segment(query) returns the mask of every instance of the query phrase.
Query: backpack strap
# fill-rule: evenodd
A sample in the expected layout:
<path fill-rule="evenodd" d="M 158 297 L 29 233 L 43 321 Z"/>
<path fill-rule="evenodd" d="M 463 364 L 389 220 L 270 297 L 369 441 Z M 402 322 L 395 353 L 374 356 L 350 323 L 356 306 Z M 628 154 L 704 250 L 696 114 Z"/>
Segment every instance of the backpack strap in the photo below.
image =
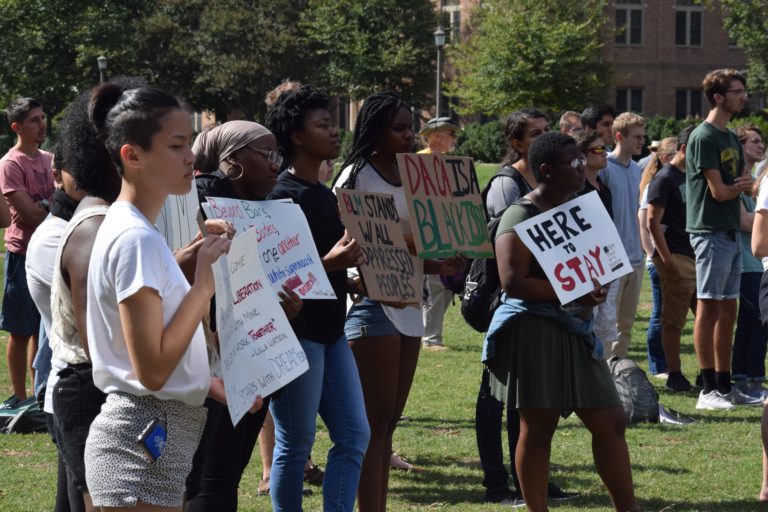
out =
<path fill-rule="evenodd" d="M 493 181 L 500 177 L 505 177 L 513 180 L 522 194 L 527 193 L 530 189 L 530 187 L 521 173 L 511 166 L 504 166 L 493 176 L 490 179 L 484 188 L 481 193 L 482 202 L 485 208 L 486 219 L 489 224 L 495 219 L 488 218 L 487 203 L 487 197 Z M 497 216 L 499 219 L 503 213 L 503 209 Z"/>

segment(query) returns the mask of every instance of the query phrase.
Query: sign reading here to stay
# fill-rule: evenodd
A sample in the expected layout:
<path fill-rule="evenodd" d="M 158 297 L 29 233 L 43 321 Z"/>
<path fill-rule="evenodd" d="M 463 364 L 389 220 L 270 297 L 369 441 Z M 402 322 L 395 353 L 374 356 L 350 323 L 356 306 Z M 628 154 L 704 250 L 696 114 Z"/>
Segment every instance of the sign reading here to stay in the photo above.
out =
<path fill-rule="evenodd" d="M 603 285 L 631 272 L 632 268 L 614 224 L 599 198 L 597 192 L 591 192 L 515 225 L 515 232 L 541 266 L 563 305 L 594 290 L 592 278 L 596 278 Z"/>
<path fill-rule="evenodd" d="M 407 202 L 411 226 L 419 258 L 441 258 L 453 256 L 459 251 L 472 258 L 493 258 L 494 254 L 487 227 L 485 212 L 472 159 L 465 157 L 454 157 L 437 154 L 397 154 L 397 160 Z"/>

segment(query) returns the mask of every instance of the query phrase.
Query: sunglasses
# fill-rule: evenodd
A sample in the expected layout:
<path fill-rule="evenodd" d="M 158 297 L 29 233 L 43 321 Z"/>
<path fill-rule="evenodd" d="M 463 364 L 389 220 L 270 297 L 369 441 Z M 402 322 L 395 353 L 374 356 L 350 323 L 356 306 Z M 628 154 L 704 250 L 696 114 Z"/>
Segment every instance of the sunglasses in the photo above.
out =
<path fill-rule="evenodd" d="M 273 150 L 268 150 L 257 148 L 253 148 L 249 146 L 244 147 L 250 150 L 259 153 L 266 157 L 269 162 L 276 165 L 277 167 L 281 167 L 284 159 L 279 153 Z"/>
<path fill-rule="evenodd" d="M 582 157 L 581 157 L 573 159 L 569 162 L 565 162 L 558 164 L 561 165 L 568 165 L 574 169 L 577 169 L 582 168 L 586 166 L 587 162 L 586 158 Z"/>
<path fill-rule="evenodd" d="M 588 149 L 588 152 L 597 155 L 601 155 L 606 154 L 607 150 L 607 147 L 603 145 L 599 146 L 598 146 L 591 148 Z"/>

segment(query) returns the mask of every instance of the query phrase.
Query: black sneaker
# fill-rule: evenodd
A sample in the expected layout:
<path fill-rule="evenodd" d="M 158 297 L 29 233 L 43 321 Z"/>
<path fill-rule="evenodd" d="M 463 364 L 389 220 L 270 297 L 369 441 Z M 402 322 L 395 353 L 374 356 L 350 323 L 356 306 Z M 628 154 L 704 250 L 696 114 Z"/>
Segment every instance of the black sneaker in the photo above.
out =
<path fill-rule="evenodd" d="M 555 501 L 566 501 L 580 496 L 580 493 L 574 492 L 568 492 L 564 491 L 557 486 L 553 483 L 548 483 L 548 499 Z"/>
<path fill-rule="evenodd" d="M 0 409 L 12 409 L 16 408 L 21 401 L 16 395 L 13 395 L 10 397 L 1 404 L 0 405 Z"/>
<path fill-rule="evenodd" d="M 495 492 L 490 494 L 487 491 L 484 499 L 484 503 L 493 503 L 511 507 L 512 509 L 525 507 L 525 502 L 521 495 L 518 491 L 514 491 L 507 489 L 499 492 Z"/>
<path fill-rule="evenodd" d="M 692 385 L 688 380 L 683 374 L 679 372 L 674 372 L 676 373 L 671 373 L 667 379 L 665 387 L 668 390 L 674 392 L 686 392 L 692 390 Z"/>

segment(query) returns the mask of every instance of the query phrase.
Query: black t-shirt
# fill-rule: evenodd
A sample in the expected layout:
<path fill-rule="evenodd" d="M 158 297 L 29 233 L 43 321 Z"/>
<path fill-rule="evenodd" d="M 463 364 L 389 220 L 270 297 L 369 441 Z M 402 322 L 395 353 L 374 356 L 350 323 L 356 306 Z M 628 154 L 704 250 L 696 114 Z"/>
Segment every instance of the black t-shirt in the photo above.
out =
<path fill-rule="evenodd" d="M 612 202 L 612 195 L 610 190 L 602 181 L 598 176 L 597 181 L 600 186 L 600 190 L 596 189 L 589 181 L 585 179 L 584 188 L 577 195 L 580 196 L 585 195 L 593 191 L 597 191 L 601 200 L 610 217 L 613 219 Z"/>
<path fill-rule="evenodd" d="M 302 209 L 307 219 L 318 253 L 322 258 L 343 237 L 345 229 L 340 219 L 336 197 L 324 184 L 307 182 L 285 171 L 280 175 L 274 188 L 268 199 L 278 199 L 289 198 Z M 305 300 L 300 313 L 291 323 L 297 337 L 328 344 L 334 342 L 343 335 L 346 313 L 346 269 L 326 272 L 337 297 L 336 300 Z"/>
<path fill-rule="evenodd" d="M 686 207 L 685 203 L 686 177 L 685 173 L 668 163 L 658 172 L 650 182 L 648 190 L 648 203 L 660 206 L 665 208 L 661 223 L 667 245 L 670 252 L 687 256 L 693 258 L 694 254 L 686 228 Z"/>

